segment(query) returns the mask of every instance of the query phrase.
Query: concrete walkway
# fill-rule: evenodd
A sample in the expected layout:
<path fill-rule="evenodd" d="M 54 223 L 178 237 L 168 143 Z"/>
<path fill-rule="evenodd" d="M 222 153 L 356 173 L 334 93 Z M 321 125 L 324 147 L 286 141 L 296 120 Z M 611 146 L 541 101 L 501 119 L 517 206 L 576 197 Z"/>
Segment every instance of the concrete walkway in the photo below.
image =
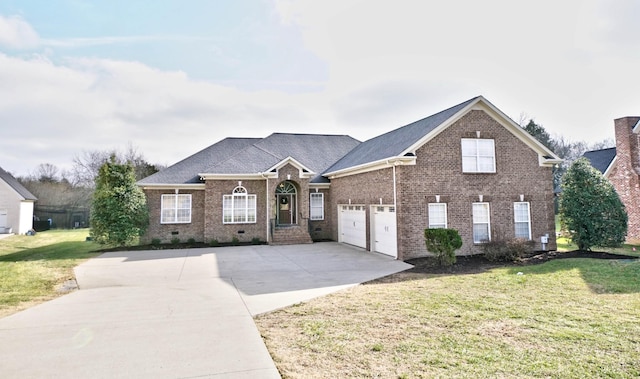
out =
<path fill-rule="evenodd" d="M 105 378 L 123 377 L 142 378 L 280 378 L 251 316 L 290 305 L 410 268 L 408 264 L 383 256 L 336 243 L 318 243 L 310 245 L 230 247 L 226 248 L 107 253 L 78 266 L 75 270 L 80 290 L 0 320 L 0 375 L 4 378 L 78 377 Z"/>

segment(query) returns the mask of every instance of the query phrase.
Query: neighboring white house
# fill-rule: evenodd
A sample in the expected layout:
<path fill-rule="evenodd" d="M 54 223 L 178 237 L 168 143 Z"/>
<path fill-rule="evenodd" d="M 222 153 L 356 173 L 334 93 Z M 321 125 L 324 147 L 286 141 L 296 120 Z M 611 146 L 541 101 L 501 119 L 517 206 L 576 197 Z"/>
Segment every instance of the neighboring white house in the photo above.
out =
<path fill-rule="evenodd" d="M 0 167 L 0 234 L 12 233 L 23 234 L 32 229 L 33 223 L 34 202 L 38 199 L 32 194 L 11 175 Z"/>

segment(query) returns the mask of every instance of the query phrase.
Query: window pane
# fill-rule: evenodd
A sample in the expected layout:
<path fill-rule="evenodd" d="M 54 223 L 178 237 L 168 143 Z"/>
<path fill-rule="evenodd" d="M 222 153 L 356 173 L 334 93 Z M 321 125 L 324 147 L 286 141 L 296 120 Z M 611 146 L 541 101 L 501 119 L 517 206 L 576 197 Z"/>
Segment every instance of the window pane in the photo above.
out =
<path fill-rule="evenodd" d="M 162 212 L 161 222 L 164 223 L 168 223 L 175 222 L 175 209 L 163 209 Z"/>
<path fill-rule="evenodd" d="M 473 235 L 474 243 L 481 243 L 490 240 L 489 207 L 489 203 L 473 203 L 472 209 L 473 221 Z"/>
<path fill-rule="evenodd" d="M 515 225 L 515 237 L 518 238 L 530 239 L 529 230 L 529 223 L 527 222 L 516 222 Z"/>
<path fill-rule="evenodd" d="M 474 243 L 483 243 L 481 242 L 489 241 L 489 233 L 488 224 L 474 224 L 473 229 Z"/>
<path fill-rule="evenodd" d="M 191 208 L 191 195 L 179 195 L 177 201 L 178 199 L 178 203 L 177 207 L 179 208 L 186 209 Z"/>
<path fill-rule="evenodd" d="M 315 220 L 320 220 L 324 219 L 324 213 L 323 215 L 324 206 L 323 202 L 324 198 L 324 194 L 320 193 L 310 193 L 310 219 Z"/>
<path fill-rule="evenodd" d="M 433 203 L 429 205 L 428 210 L 429 224 L 429 228 L 447 228 L 446 215 L 446 203 Z"/>
<path fill-rule="evenodd" d="M 488 214 L 488 204 L 480 203 L 475 203 L 477 204 L 473 204 L 473 222 L 476 223 L 486 223 L 489 221 Z"/>

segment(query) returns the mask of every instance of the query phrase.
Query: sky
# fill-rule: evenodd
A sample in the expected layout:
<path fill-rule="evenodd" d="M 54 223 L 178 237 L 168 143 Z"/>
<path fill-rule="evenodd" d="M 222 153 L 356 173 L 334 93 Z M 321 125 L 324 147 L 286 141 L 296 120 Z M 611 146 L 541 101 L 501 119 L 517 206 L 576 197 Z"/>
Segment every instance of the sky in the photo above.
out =
<path fill-rule="evenodd" d="M 441 1 L 419 0 L 369 1 L 347 0 L 124 0 L 98 1 L 70 0 L 1 0 L 0 5 L 0 167 L 16 175 L 28 175 L 44 162 L 69 170 L 74 157 L 88 151 L 135 148 L 151 163 L 170 165 L 226 137 L 265 137 L 274 132 L 346 134 L 363 141 L 443 110 L 481 94 L 516 122 L 533 118 L 553 136 L 591 143 L 613 138 L 613 119 L 640 114 L 640 28 L 637 23 L 640 1 L 570 0 L 561 1 L 461 0 Z"/>

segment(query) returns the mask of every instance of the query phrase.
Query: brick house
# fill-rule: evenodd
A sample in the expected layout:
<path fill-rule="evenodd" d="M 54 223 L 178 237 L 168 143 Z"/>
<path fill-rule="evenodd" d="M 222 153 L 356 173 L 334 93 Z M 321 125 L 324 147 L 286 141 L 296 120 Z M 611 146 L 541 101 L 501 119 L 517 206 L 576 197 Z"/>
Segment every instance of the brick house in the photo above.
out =
<path fill-rule="evenodd" d="M 457 229 L 464 240 L 459 254 L 480 253 L 479 244 L 493 238 L 508 239 L 518 237 L 534 240 L 538 248 L 555 249 L 552 167 L 561 160 L 480 95 L 436 114 L 363 142 L 344 135 L 324 135 L 275 133 L 265 138 L 227 138 L 139 182 L 146 194 L 150 212 L 150 226 L 144 239 L 167 241 L 175 237 L 200 241 L 250 241 L 254 238 L 273 244 L 309 243 L 321 240 L 334 240 L 405 260 L 427 254 L 422 231 L 428 227 L 445 227 Z"/>
<path fill-rule="evenodd" d="M 625 207 L 628 215 L 627 243 L 640 243 L 640 152 L 639 148 L 640 140 L 640 117 L 624 117 L 614 120 L 616 147 L 586 152 L 584 155 L 591 163 L 597 169 L 612 183 Z"/>

